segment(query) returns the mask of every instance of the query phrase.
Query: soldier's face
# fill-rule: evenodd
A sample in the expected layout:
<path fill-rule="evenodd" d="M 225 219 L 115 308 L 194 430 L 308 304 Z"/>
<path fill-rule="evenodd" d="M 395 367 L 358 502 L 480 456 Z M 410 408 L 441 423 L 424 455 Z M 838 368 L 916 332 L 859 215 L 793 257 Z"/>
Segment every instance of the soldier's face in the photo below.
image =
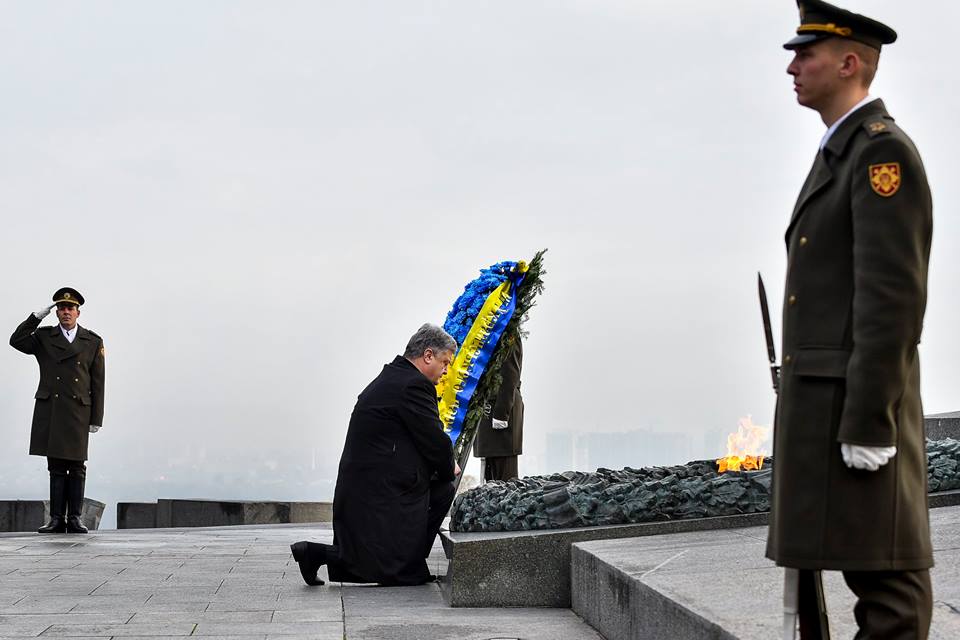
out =
<path fill-rule="evenodd" d="M 843 64 L 843 58 L 827 39 L 797 48 L 794 52 L 794 57 L 787 69 L 787 73 L 793 77 L 795 93 L 800 104 L 818 111 L 830 105 L 839 87 L 840 81 L 840 70 Z"/>
<path fill-rule="evenodd" d="M 424 353 L 423 359 L 424 365 L 423 374 L 435 385 L 446 372 L 453 359 L 453 352 L 448 350 L 436 353 L 431 349 L 427 349 Z"/>
<path fill-rule="evenodd" d="M 64 303 L 58 303 L 56 312 L 58 320 L 63 327 L 71 331 L 75 325 L 80 314 L 79 308 L 75 305 Z"/>

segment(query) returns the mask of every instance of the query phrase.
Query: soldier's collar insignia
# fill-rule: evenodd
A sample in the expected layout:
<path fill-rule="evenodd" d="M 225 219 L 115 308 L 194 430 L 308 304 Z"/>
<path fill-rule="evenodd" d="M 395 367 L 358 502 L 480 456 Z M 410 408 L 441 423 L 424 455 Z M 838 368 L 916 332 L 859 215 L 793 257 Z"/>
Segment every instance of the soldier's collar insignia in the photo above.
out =
<path fill-rule="evenodd" d="M 901 183 L 901 168 L 898 162 L 877 164 L 870 165 L 868 169 L 870 182 L 871 186 L 875 193 L 883 197 L 889 197 L 894 195 L 899 190 Z"/>

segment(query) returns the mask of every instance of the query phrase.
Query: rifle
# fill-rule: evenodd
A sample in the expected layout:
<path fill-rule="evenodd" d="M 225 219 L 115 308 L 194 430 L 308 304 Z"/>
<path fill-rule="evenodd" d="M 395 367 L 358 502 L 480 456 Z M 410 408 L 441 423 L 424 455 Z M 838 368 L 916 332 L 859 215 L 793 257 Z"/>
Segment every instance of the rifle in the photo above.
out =
<path fill-rule="evenodd" d="M 784 615 L 783 636 L 784 640 L 794 640 L 798 618 L 802 640 L 829 640 L 830 636 L 822 578 L 822 572 L 818 570 L 800 570 L 786 567 L 784 577 Z M 758 290 L 767 352 L 773 387 L 775 394 L 779 395 L 781 376 L 781 369 L 776 363 L 776 357 L 765 287 L 760 273 L 758 271 Z"/>

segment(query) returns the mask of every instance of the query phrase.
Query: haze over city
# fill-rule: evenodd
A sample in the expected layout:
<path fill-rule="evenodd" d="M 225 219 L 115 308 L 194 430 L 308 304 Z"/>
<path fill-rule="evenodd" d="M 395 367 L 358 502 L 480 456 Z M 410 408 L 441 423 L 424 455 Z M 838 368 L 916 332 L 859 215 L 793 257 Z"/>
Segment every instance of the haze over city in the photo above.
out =
<path fill-rule="evenodd" d="M 613 0 L 484 3 L 288 2 L 0 2 L 0 86 L 0 210 L 2 217 L 0 316 L 8 334 L 64 284 L 86 296 L 79 323 L 104 337 L 107 363 L 105 425 L 91 440 L 87 495 L 113 506 L 117 500 L 146 501 L 169 497 L 330 500 L 347 422 L 357 395 L 423 321 L 439 323 L 477 269 L 501 260 L 528 259 L 545 247 L 546 288 L 529 317 L 524 354 L 525 441 L 520 474 L 621 465 L 672 464 L 724 454 L 724 437 L 744 415 L 770 425 L 774 405 L 756 296 L 756 272 L 765 274 L 777 339 L 785 260 L 783 232 L 824 128 L 816 113 L 796 105 L 782 44 L 797 28 L 794 2 L 654 3 Z M 952 176 L 960 135 L 954 119 L 960 105 L 944 52 L 960 15 L 956 4 L 856 0 L 844 5 L 897 26 L 903 36 L 883 54 L 873 91 L 910 133 L 923 156 L 934 197 L 934 235 L 921 359 L 926 413 L 960 410 L 956 290 L 960 277 L 960 184 Z M 42 499 L 48 490 L 44 459 L 27 455 L 37 368 L 34 360 L 7 347 L 0 359 L 0 498 Z"/>

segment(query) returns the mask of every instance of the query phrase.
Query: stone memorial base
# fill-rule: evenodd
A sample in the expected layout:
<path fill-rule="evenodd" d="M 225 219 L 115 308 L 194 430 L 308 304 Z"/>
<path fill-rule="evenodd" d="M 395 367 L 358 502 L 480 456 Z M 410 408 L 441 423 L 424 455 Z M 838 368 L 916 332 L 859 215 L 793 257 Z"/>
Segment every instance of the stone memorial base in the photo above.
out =
<path fill-rule="evenodd" d="M 667 534 L 764 526 L 768 521 L 768 513 L 749 514 L 637 524 L 530 531 L 477 533 L 441 532 L 441 538 L 449 565 L 442 586 L 445 599 L 452 607 L 571 607 L 571 545 L 589 541 L 656 536 Z M 960 490 L 929 494 L 930 508 L 960 506 Z"/>
<path fill-rule="evenodd" d="M 49 520 L 49 501 L 43 500 L 0 500 L 0 532 L 26 532 L 35 531 Z M 85 497 L 81 515 L 81 519 L 86 527 L 91 530 L 98 530 L 106 504 Z"/>
<path fill-rule="evenodd" d="M 117 529 L 198 527 L 327 522 L 332 521 L 332 503 L 326 502 L 219 501 L 215 500 L 172 499 L 160 499 L 155 503 L 143 503 L 121 502 L 117 504 Z"/>
<path fill-rule="evenodd" d="M 631 540 L 606 540 L 573 544 L 572 553 L 572 610 L 609 640 L 722 640 L 763 640 L 782 637 L 783 570 L 764 557 L 767 528 L 746 528 L 733 530 L 688 533 Z M 931 510 L 930 519 L 935 565 L 931 572 L 935 602 L 929 640 L 960 639 L 960 549 L 955 542 L 960 534 L 960 506 Z M 844 583 L 841 572 L 825 571 L 823 575 L 831 638 L 852 638 L 857 633 L 853 612 L 855 597 Z"/>
<path fill-rule="evenodd" d="M 651 536 L 671 533 L 766 525 L 768 513 L 731 516 L 624 525 L 510 532 L 473 533 L 441 532 L 441 538 L 449 566 L 442 587 L 447 602 L 454 607 L 570 607 L 570 548 L 573 543 L 594 540 Z"/>

